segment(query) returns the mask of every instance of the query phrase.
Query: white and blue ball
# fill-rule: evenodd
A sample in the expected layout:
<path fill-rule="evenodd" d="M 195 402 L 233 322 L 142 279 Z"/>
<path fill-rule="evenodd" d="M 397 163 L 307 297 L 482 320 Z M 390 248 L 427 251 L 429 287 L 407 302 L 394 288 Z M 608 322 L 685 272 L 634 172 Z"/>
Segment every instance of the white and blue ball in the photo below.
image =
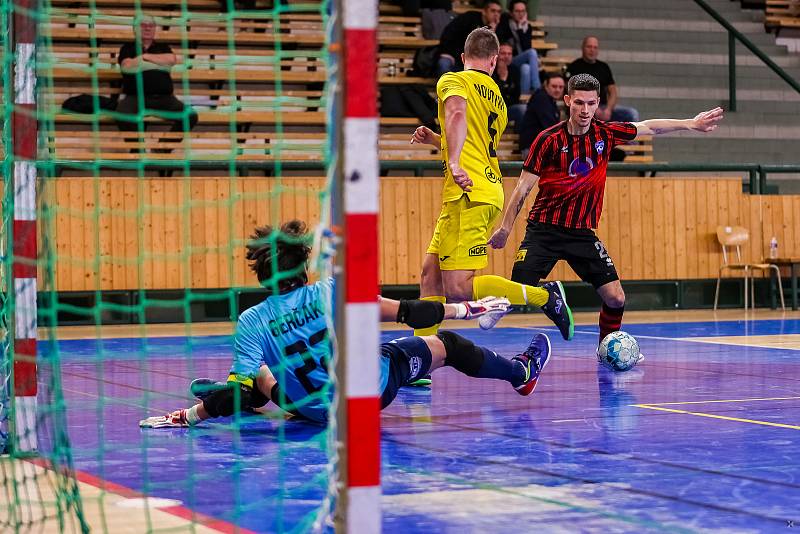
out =
<path fill-rule="evenodd" d="M 609 334 L 603 339 L 599 346 L 597 354 L 598 360 L 601 364 L 615 371 L 622 372 L 632 369 L 640 359 L 640 349 L 637 340 L 627 333 L 622 331 L 617 331 Z"/>

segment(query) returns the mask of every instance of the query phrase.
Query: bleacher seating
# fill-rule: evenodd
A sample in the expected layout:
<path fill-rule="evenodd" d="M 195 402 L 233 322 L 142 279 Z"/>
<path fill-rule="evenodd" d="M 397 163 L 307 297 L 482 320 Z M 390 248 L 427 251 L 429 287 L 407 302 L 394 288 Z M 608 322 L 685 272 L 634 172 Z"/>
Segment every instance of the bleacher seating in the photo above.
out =
<path fill-rule="evenodd" d="M 113 113 L 104 112 L 96 116 L 61 112 L 60 105 L 68 97 L 78 94 L 118 95 L 121 83 L 117 57 L 120 45 L 133 39 L 131 24 L 135 13 L 132 0 L 94 0 L 95 10 L 71 0 L 53 0 L 50 24 L 41 26 L 49 63 L 40 63 L 40 78 L 48 78 L 41 93 L 40 108 L 54 117 L 54 129 L 47 134 L 44 148 L 58 161 L 94 162 L 167 161 L 227 161 L 232 158 L 240 162 L 321 161 L 325 139 L 325 95 L 322 90 L 328 75 L 322 58 L 325 35 L 321 14 L 306 4 L 304 12 L 283 13 L 278 20 L 261 13 L 240 13 L 230 24 L 236 29 L 234 43 L 230 43 L 229 24 L 218 16 L 218 0 L 188 0 L 186 17 L 172 5 L 152 0 L 136 0 L 156 17 L 158 27 L 157 40 L 171 44 L 180 61 L 172 71 L 177 95 L 196 109 L 200 120 L 190 136 L 166 131 L 169 125 L 157 117 L 146 117 L 147 131 L 137 140 L 138 134 L 117 131 Z M 403 17 L 394 6 L 380 4 L 378 80 L 382 84 L 425 84 L 432 92 L 434 80 L 408 76 L 416 49 L 436 43 L 422 38 L 420 17 Z M 436 161 L 439 157 L 437 149 L 408 143 L 416 118 L 382 117 L 379 152 L 382 161 Z M 546 55 L 557 46 L 546 41 L 542 24 L 534 20 L 534 45 L 539 51 L 543 69 L 553 71 L 563 69 L 565 59 Z M 509 128 L 497 151 L 503 160 L 520 160 L 516 137 Z M 652 144 L 648 141 L 625 148 L 631 161 L 652 160 Z M 469 8 L 463 4 L 456 4 L 458 12 Z"/>

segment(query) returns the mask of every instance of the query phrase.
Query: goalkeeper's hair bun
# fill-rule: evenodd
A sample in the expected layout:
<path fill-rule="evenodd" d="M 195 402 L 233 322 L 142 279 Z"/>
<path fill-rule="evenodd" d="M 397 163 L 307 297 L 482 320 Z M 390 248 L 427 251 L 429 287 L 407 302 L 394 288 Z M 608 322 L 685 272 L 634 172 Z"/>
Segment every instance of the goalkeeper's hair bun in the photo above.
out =
<path fill-rule="evenodd" d="M 303 285 L 307 282 L 306 266 L 311 250 L 309 236 L 306 223 L 299 220 L 292 220 L 285 223 L 277 230 L 268 225 L 255 228 L 254 233 L 247 245 L 247 252 L 246 256 L 250 267 L 262 285 L 266 285 L 271 282 L 277 282 L 281 292 Z"/>

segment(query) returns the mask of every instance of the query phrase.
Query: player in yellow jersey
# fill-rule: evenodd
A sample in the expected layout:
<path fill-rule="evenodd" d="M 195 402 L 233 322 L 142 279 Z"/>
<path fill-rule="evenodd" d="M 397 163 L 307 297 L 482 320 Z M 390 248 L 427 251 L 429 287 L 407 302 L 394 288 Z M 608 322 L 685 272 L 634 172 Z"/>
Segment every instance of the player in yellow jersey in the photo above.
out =
<path fill-rule="evenodd" d="M 567 305 L 561 282 L 553 282 L 542 288 L 521 284 L 493 275 L 475 276 L 475 271 L 488 266 L 487 245 L 489 233 L 503 209 L 504 197 L 501 173 L 496 152 L 500 138 L 507 125 L 507 111 L 499 89 L 491 77 L 499 52 L 499 43 L 494 32 L 488 28 L 477 28 L 467 36 L 463 55 L 464 71 L 444 74 L 437 83 L 438 115 L 442 131 L 441 137 L 425 126 L 415 129 L 411 142 L 429 144 L 441 149 L 444 177 L 443 206 L 423 264 L 421 283 L 422 300 L 459 301 L 492 295 L 506 297 L 513 305 L 538 305 L 558 327 L 565 339 L 571 339 L 574 329 L 571 311 Z M 436 332 L 437 327 L 415 331 L 415 335 L 430 335 Z M 479 324 L 484 328 L 490 328 L 497 321 L 485 320 Z"/>

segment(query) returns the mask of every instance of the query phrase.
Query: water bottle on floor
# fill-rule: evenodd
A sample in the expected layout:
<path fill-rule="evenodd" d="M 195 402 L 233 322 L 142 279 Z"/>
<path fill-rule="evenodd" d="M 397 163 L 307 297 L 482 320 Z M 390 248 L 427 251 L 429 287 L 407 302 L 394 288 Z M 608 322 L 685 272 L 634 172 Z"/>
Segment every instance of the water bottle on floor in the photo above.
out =
<path fill-rule="evenodd" d="M 770 259 L 774 259 L 778 258 L 778 242 L 777 237 L 773 236 L 770 241 L 769 251 L 769 255 Z"/>

